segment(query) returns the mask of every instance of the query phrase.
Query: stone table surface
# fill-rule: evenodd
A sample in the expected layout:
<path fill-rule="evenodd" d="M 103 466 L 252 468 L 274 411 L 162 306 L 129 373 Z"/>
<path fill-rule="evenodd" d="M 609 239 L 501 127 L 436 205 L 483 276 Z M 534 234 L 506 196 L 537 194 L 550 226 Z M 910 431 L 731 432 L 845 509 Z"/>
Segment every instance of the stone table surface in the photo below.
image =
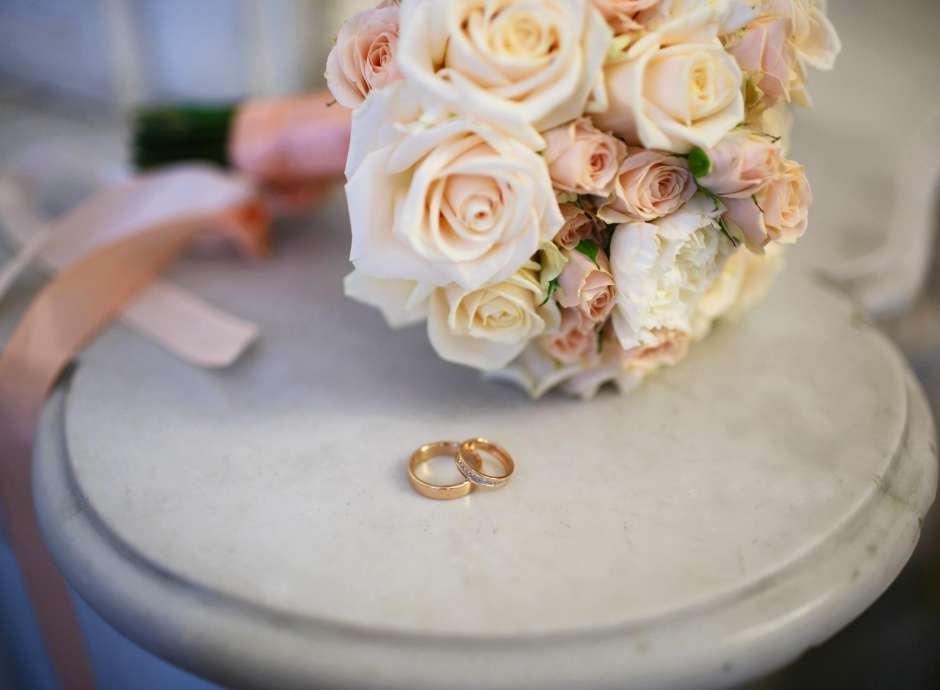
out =
<path fill-rule="evenodd" d="M 897 352 L 844 298 L 798 271 L 785 274 L 764 304 L 738 323 L 723 325 L 679 366 L 653 378 L 634 396 L 603 395 L 589 405 L 557 396 L 532 403 L 523 394 L 436 359 L 421 328 L 392 333 L 377 314 L 341 296 L 346 234 L 336 204 L 310 230 L 287 235 L 275 260 L 264 264 L 187 261 L 176 270 L 175 279 L 264 328 L 265 338 L 236 366 L 223 372 L 196 371 L 120 326 L 99 339 L 46 411 L 37 454 L 36 495 L 50 545 L 76 589 L 125 635 L 173 661 L 225 684 L 252 687 L 682 688 L 726 686 L 775 668 L 828 637 L 863 610 L 888 586 L 912 551 L 936 485 L 935 433 L 923 397 Z M 507 489 L 447 503 L 429 501 L 410 491 L 403 466 L 412 449 L 429 440 L 483 435 L 499 441 L 517 456 L 517 475 Z"/>

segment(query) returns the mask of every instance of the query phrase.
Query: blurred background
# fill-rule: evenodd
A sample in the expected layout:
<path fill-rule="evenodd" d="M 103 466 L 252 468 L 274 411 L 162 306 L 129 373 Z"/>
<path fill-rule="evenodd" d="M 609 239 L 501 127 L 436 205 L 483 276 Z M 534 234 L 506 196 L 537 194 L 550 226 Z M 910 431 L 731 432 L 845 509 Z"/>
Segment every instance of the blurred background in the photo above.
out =
<path fill-rule="evenodd" d="M 940 173 L 940 0 L 829 0 L 829 11 L 845 45 L 835 73 L 813 74 L 810 85 L 816 109 L 798 112 L 793 157 L 806 164 L 816 195 L 811 231 L 790 256 L 790 270 L 809 271 L 839 286 L 874 311 L 880 326 L 904 350 L 930 399 L 935 415 L 940 411 L 940 272 L 929 248 L 940 219 L 934 196 Z M 324 61 L 341 20 L 355 10 L 375 3 L 351 0 L 0 0 L 0 170 L 26 145 L 40 144 L 88 153 L 97 166 L 126 166 L 127 111 L 136 104 L 155 101 L 231 101 L 247 97 L 289 93 L 321 87 Z M 880 600 L 849 627 L 784 670 L 748 686 L 754 690 L 841 689 L 937 690 L 940 686 L 940 528 L 935 509 L 909 566 Z M 0 690 L 54 690 L 12 556 L 0 532 Z M 130 643 L 82 604 L 81 614 L 103 690 L 209 690 L 216 687 L 170 666 Z M 912 186 L 932 193 L 911 193 Z"/>

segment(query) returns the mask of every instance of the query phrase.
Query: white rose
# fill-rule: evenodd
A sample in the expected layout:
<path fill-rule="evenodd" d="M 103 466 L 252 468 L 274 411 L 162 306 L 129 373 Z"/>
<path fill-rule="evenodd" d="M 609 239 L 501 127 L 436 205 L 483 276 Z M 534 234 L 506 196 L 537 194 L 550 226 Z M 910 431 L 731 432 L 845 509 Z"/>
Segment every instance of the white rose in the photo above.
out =
<path fill-rule="evenodd" d="M 713 147 L 745 118 L 745 103 L 742 89 L 743 75 L 735 59 L 725 50 L 717 36 L 720 17 L 709 3 L 698 3 L 696 11 L 645 36 L 604 68 L 609 98 L 609 109 L 592 117 L 600 128 L 621 135 L 630 143 L 677 153 L 688 153 L 695 145 L 705 149 Z"/>
<path fill-rule="evenodd" d="M 581 116 L 585 109 L 602 108 L 606 105 L 600 71 L 613 35 L 602 17 L 590 3 L 579 0 L 403 0 L 402 23 L 397 55 L 400 70 L 424 92 L 429 103 L 437 101 L 459 113 L 467 113 L 509 129 L 533 148 L 541 148 L 541 140 L 534 128 L 544 130 Z"/>
<path fill-rule="evenodd" d="M 508 278 L 534 254 L 542 243 L 551 241 L 563 222 L 544 159 L 529 149 L 490 128 L 462 119 L 456 119 L 422 130 L 416 129 L 398 142 L 381 148 L 364 157 L 346 186 L 352 232 L 351 258 L 356 268 L 373 277 L 413 280 L 423 284 L 442 286 L 454 283 L 468 290 Z"/>
<path fill-rule="evenodd" d="M 379 309 L 391 328 L 402 328 L 419 322 L 427 318 L 429 298 L 434 288 L 408 280 L 375 278 L 364 274 L 360 271 L 355 270 L 344 278 L 344 291 L 347 296 L 362 303 Z"/>
<path fill-rule="evenodd" d="M 698 194 L 680 211 L 652 223 L 639 222 L 622 224 L 616 228 L 612 239 L 610 260 L 618 292 L 617 302 L 612 319 L 617 336 L 624 349 L 659 347 L 663 332 L 689 333 L 692 328 L 692 318 L 701 298 L 719 276 L 727 257 L 734 253 L 733 245 L 721 234 L 717 219 L 723 210 L 702 194 Z"/>
<path fill-rule="evenodd" d="M 437 353 L 445 360 L 489 371 L 503 368 L 519 355 L 534 338 L 560 328 L 560 315 L 557 305 L 552 301 L 545 302 L 536 271 L 527 268 L 521 270 L 505 281 L 468 291 L 456 286 L 436 289 L 431 298 L 428 325 L 429 338 Z"/>

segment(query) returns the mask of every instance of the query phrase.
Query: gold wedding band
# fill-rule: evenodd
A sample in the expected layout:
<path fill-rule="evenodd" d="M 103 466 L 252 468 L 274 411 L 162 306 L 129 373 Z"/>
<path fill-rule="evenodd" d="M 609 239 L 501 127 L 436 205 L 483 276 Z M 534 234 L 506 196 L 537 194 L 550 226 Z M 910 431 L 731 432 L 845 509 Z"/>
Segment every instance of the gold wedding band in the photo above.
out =
<path fill-rule="evenodd" d="M 413 453 L 409 461 L 408 472 L 410 483 L 417 492 L 429 498 L 439 500 L 451 500 L 467 496 L 474 488 L 474 484 L 468 479 L 453 485 L 437 485 L 424 481 L 417 476 L 417 468 L 422 464 L 435 457 L 444 456 L 456 457 L 459 450 L 460 444 L 452 441 L 441 441 L 423 445 Z"/>
<path fill-rule="evenodd" d="M 459 446 L 455 459 L 458 468 L 462 475 L 476 486 L 494 489 L 506 484 L 514 471 L 514 462 L 510 454 L 500 446 L 485 439 L 478 438 L 465 441 Z M 479 451 L 486 452 L 493 456 L 500 464 L 504 471 L 502 475 L 490 475 L 483 472 L 483 460 Z"/>

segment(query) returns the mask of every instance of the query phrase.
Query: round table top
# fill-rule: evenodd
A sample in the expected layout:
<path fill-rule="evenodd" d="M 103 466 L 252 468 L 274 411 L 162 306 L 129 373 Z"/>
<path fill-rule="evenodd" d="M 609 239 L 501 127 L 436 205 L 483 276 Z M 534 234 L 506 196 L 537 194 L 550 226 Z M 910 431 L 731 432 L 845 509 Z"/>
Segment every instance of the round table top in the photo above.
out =
<path fill-rule="evenodd" d="M 341 232 L 289 235 L 276 259 L 260 265 L 188 260 L 173 277 L 224 307 L 263 324 L 264 339 L 240 363 L 225 371 L 195 370 L 120 326 L 96 342 L 46 410 L 38 440 L 35 489 L 44 530 L 61 566 L 77 590 L 128 637 L 185 667 L 232 686 L 425 688 L 718 687 L 779 667 L 853 619 L 885 589 L 910 555 L 936 487 L 936 449 L 931 415 L 899 354 L 842 297 L 804 274 L 784 274 L 766 301 L 738 323 L 722 325 L 678 366 L 651 378 L 630 397 L 605 392 L 590 404 L 555 396 L 531 403 L 523 393 L 437 359 L 420 328 L 391 332 L 378 314 L 341 296 L 346 239 Z M 487 436 L 512 450 L 517 473 L 507 488 L 450 502 L 424 500 L 408 486 L 404 465 L 412 449 L 430 440 Z"/>

